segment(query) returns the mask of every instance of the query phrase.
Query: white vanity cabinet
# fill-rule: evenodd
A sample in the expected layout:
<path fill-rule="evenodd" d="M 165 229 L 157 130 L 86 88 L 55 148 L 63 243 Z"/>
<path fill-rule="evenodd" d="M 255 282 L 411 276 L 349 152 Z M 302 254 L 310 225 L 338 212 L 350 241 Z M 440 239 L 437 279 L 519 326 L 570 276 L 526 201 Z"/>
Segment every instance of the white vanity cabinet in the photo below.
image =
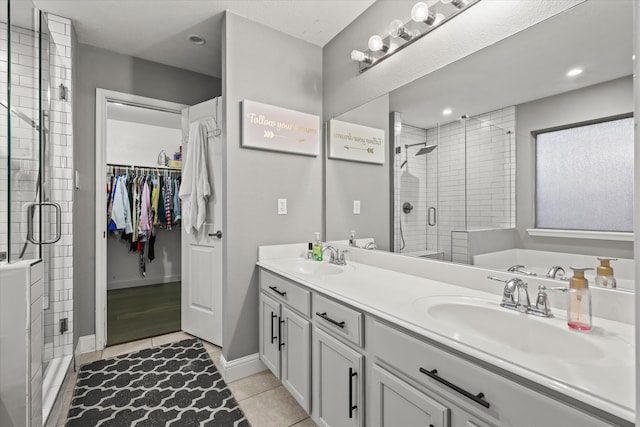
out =
<path fill-rule="evenodd" d="M 360 354 L 327 333 L 315 327 L 313 332 L 314 340 L 314 392 L 315 400 L 314 409 L 315 421 L 322 427 L 364 427 L 364 421 L 364 377 L 364 357 Z"/>
<path fill-rule="evenodd" d="M 444 426 L 459 427 L 510 426 L 525 427 L 550 426 L 578 427 L 616 425 L 591 416 L 584 412 L 482 367 L 453 353 L 444 350 L 425 340 L 418 339 L 395 327 L 382 322 L 372 321 L 371 350 L 375 356 L 377 364 L 383 365 L 390 371 L 398 372 L 396 376 L 390 374 L 385 377 L 388 385 L 390 376 L 395 378 L 395 402 L 388 403 L 381 393 L 374 390 L 372 406 L 386 406 L 386 410 L 397 411 L 396 406 L 415 404 L 416 395 L 437 402 L 450 409 L 450 423 Z M 439 426 L 434 421 L 425 426 Z M 386 424 L 374 421 L 374 426 Z"/>
<path fill-rule="evenodd" d="M 261 287 L 260 302 L 260 319 L 259 348 L 260 358 L 263 362 L 283 384 L 291 394 L 308 413 L 311 409 L 311 357 L 310 353 L 311 343 L 311 334 L 310 323 L 308 319 L 310 307 L 310 293 L 292 282 L 261 269 L 260 276 Z M 297 314 L 295 309 L 302 314 Z"/>

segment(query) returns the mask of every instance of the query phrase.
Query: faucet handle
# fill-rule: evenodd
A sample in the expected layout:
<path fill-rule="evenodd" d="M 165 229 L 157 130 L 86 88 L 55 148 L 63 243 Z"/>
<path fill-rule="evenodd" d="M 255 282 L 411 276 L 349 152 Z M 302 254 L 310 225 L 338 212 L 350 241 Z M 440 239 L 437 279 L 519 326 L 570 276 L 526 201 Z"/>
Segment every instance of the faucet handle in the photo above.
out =
<path fill-rule="evenodd" d="M 341 265 L 346 265 L 345 253 L 349 252 L 349 251 L 345 249 L 346 250 L 338 250 L 338 264 Z"/>
<path fill-rule="evenodd" d="M 532 314 L 537 316 L 550 318 L 554 317 L 551 311 L 549 303 L 548 296 L 546 292 L 547 288 L 543 285 L 539 285 L 538 288 L 538 293 L 535 306 L 530 308 L 528 312 Z"/>
<path fill-rule="evenodd" d="M 520 268 L 524 268 L 526 266 L 522 265 L 513 265 L 507 269 L 507 271 L 512 272 L 517 272 Z"/>

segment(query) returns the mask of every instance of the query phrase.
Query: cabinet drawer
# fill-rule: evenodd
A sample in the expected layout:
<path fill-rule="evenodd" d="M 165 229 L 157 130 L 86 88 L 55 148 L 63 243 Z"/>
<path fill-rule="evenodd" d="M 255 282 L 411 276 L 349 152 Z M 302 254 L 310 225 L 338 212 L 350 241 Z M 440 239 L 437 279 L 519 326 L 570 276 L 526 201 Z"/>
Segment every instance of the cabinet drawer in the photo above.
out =
<path fill-rule="evenodd" d="M 260 284 L 262 291 L 274 298 L 287 304 L 291 307 L 308 317 L 310 316 L 310 304 L 311 296 L 309 291 L 291 282 L 268 271 L 260 269 Z"/>
<path fill-rule="evenodd" d="M 489 420 L 500 419 L 499 424 L 526 427 L 545 425 L 603 426 L 609 424 L 586 413 L 566 405 L 558 401 L 481 367 L 473 363 L 377 321 L 374 321 L 371 337 L 371 348 L 376 358 L 383 361 L 416 382 L 440 394 L 460 408 Z M 484 425 L 477 421 L 467 420 L 467 426 Z"/>
<path fill-rule="evenodd" d="M 341 304 L 318 295 L 314 294 L 314 322 L 318 325 L 326 329 L 335 335 L 346 339 L 361 347 L 363 346 L 363 314 Z"/>

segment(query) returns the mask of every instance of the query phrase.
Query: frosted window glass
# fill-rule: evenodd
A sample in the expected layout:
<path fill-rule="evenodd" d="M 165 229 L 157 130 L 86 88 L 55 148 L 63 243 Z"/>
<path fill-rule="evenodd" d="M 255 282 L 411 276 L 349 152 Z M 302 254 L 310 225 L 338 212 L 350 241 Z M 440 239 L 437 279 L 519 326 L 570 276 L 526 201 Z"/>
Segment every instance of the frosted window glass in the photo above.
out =
<path fill-rule="evenodd" d="M 633 228 L 633 167 L 634 149 L 633 118 L 621 119 L 556 131 L 538 134 L 536 140 L 536 227 L 542 228 L 632 232 Z"/>

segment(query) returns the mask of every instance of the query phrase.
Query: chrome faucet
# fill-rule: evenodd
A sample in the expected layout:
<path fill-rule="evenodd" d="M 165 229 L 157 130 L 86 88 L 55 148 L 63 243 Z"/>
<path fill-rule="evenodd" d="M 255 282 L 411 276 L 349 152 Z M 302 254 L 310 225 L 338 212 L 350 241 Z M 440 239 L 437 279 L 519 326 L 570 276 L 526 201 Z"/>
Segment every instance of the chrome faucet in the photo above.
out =
<path fill-rule="evenodd" d="M 342 266 L 346 265 L 346 259 L 344 254 L 349 251 L 345 250 L 340 250 L 330 245 L 328 245 L 322 248 L 323 255 L 327 248 L 331 252 L 330 254 L 329 263 Z"/>
<path fill-rule="evenodd" d="M 523 274 L 530 276 L 536 276 L 538 275 L 534 272 L 524 270 L 525 265 L 513 265 L 506 270 L 510 272 L 515 272 Z"/>
<path fill-rule="evenodd" d="M 528 291 L 528 285 L 521 278 L 513 278 L 508 280 L 504 280 L 494 276 L 488 276 L 489 279 L 499 281 L 505 283 L 501 305 L 503 307 L 521 312 L 528 313 L 531 307 Z"/>
<path fill-rule="evenodd" d="M 554 265 L 554 266 L 550 268 L 547 272 L 547 278 L 552 279 L 567 280 L 564 269 L 558 265 Z M 556 277 L 559 275 L 560 273 L 560 277 Z"/>

